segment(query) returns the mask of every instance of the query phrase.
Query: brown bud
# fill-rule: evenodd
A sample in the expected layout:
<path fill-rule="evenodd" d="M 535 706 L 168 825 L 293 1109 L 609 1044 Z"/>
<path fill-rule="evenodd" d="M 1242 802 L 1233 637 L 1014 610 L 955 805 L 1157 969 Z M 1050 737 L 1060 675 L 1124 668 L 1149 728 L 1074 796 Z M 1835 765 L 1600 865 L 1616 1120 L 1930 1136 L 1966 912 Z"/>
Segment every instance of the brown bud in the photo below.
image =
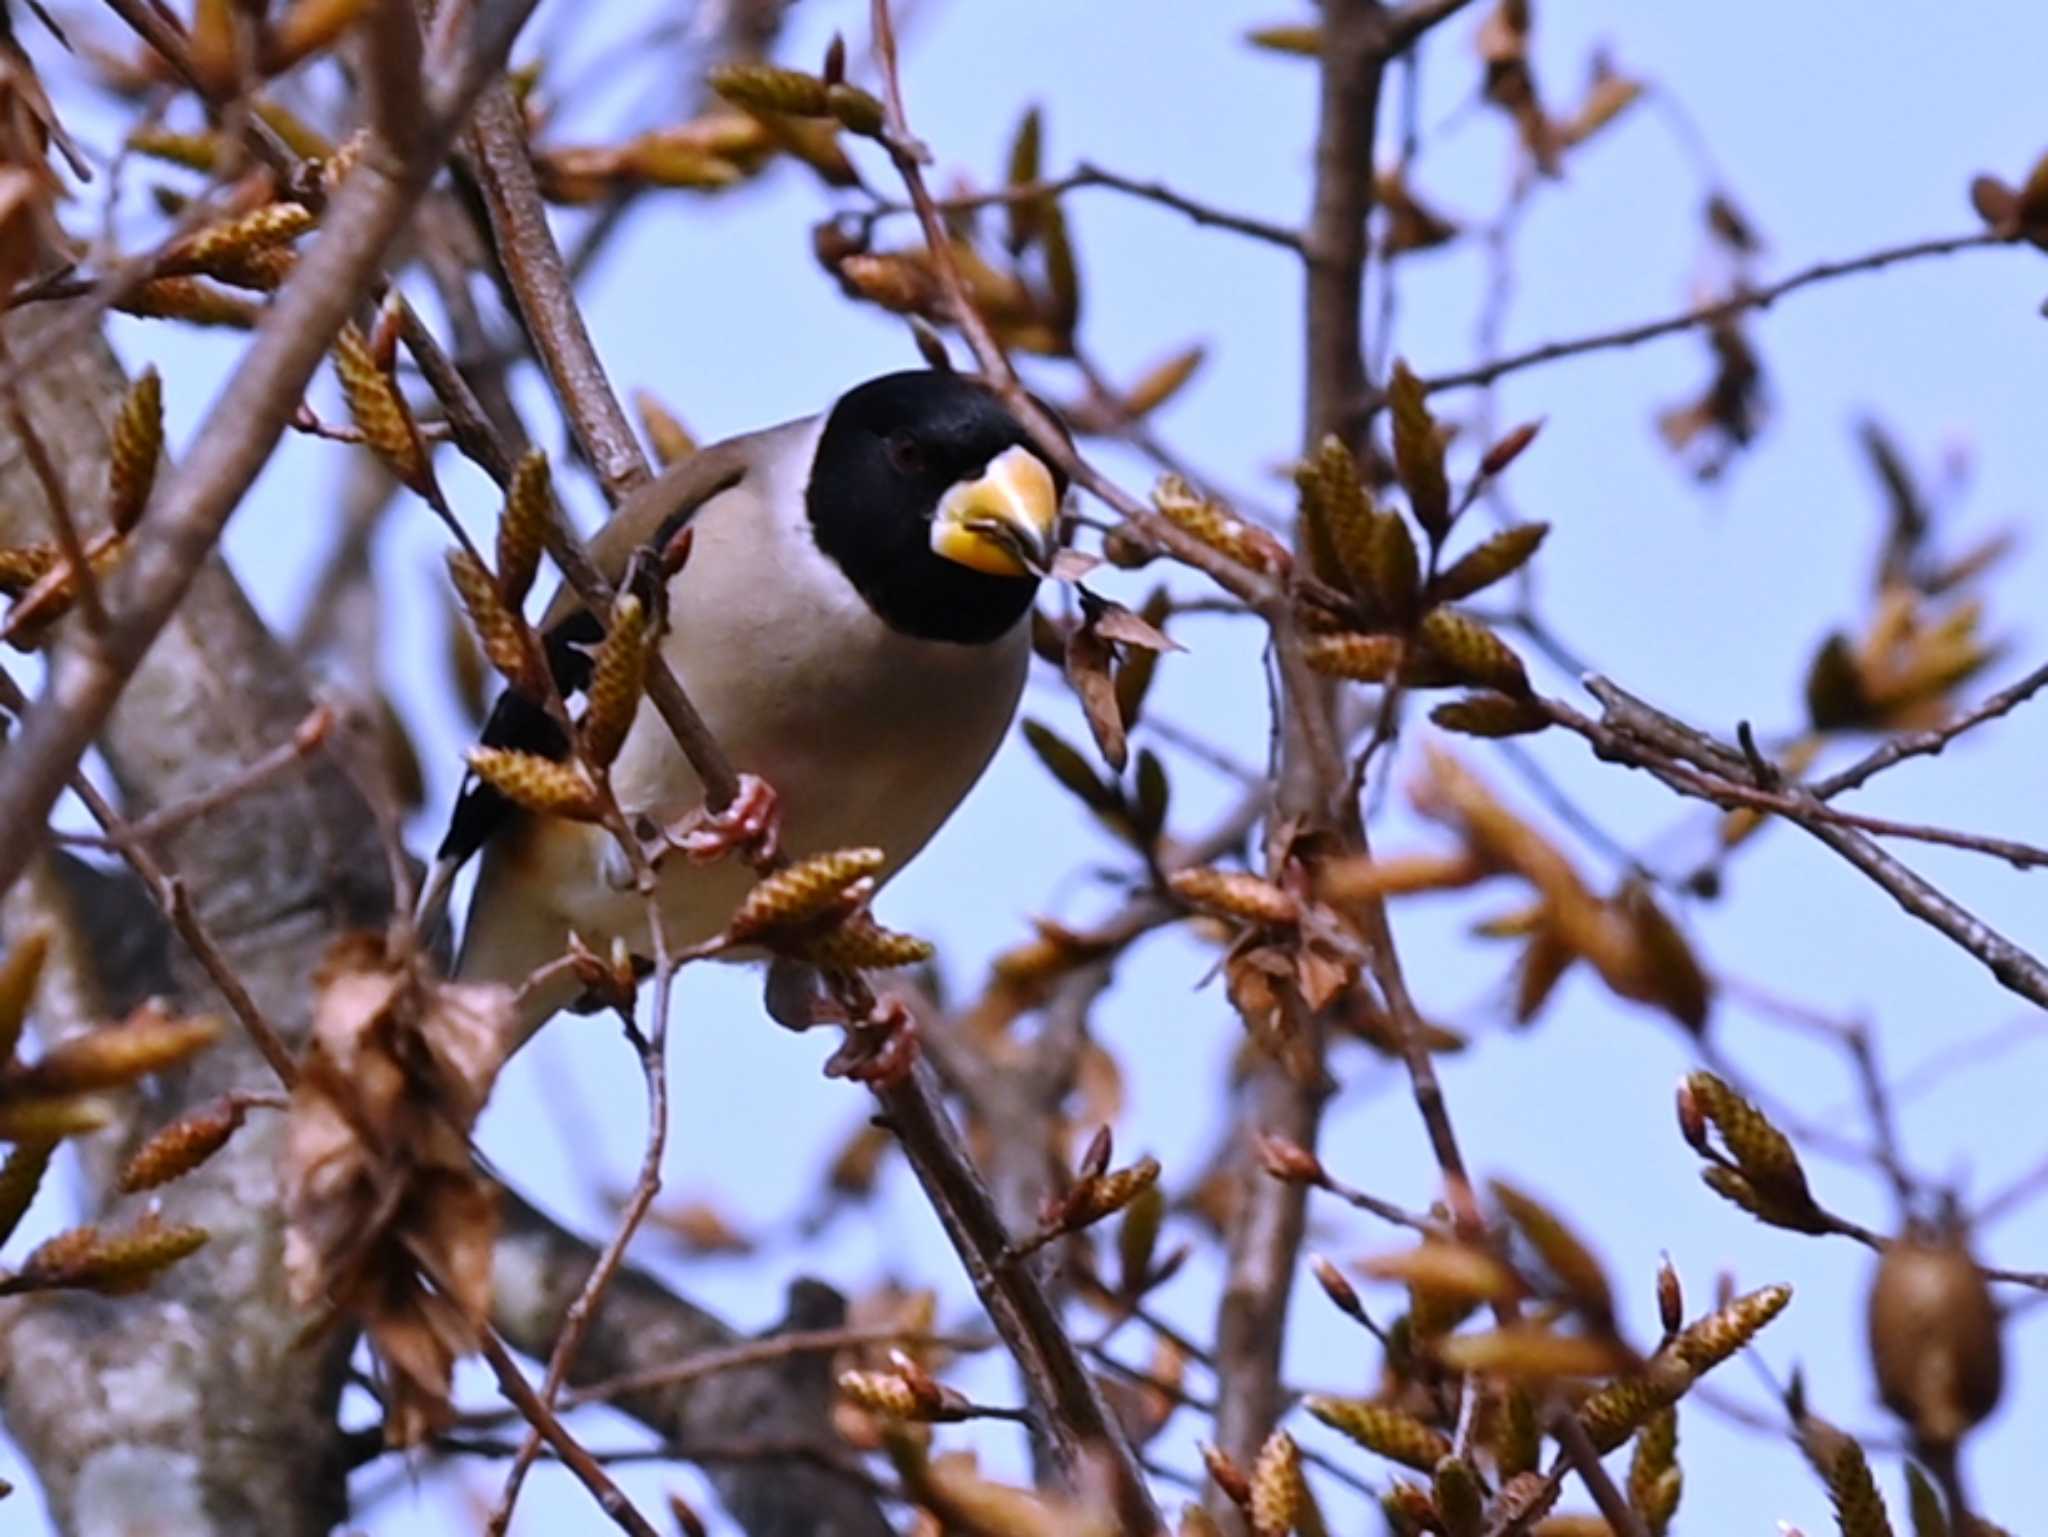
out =
<path fill-rule="evenodd" d="M 120 1023 L 88 1031 L 61 1042 L 31 1066 L 11 1076 L 6 1087 L 9 1094 L 54 1096 L 128 1085 L 143 1076 L 173 1066 L 215 1042 L 221 1033 L 220 1021 L 204 1017 L 178 1018 L 147 1002 Z"/>
<path fill-rule="evenodd" d="M 1694 1372 L 1703 1374 L 1742 1349 L 1790 1303 L 1793 1289 L 1783 1284 L 1774 1284 L 1734 1298 L 1682 1331 L 1673 1344 L 1673 1350 Z"/>
<path fill-rule="evenodd" d="M 0 1099 L 0 1141 L 22 1142 L 59 1140 L 65 1137 L 89 1135 L 105 1128 L 114 1118 L 113 1107 L 103 1098 L 84 1094 Z"/>
<path fill-rule="evenodd" d="M 638 712 L 644 687 L 649 655 L 649 626 L 643 602 L 632 594 L 621 594 L 613 602 L 609 626 L 597 653 L 588 692 L 588 705 L 581 726 L 583 752 L 592 763 L 608 766 L 617 755 Z"/>
<path fill-rule="evenodd" d="M 919 314 L 935 312 L 943 293 L 929 263 L 920 255 L 893 252 L 849 254 L 838 261 L 834 269 L 842 282 L 854 296 L 898 313 Z"/>
<path fill-rule="evenodd" d="M 1285 1430 L 1273 1430 L 1259 1451 L 1251 1474 L 1249 1514 L 1254 1531 L 1260 1534 L 1285 1534 L 1296 1530 L 1312 1498 L 1303 1472 L 1299 1447 Z"/>
<path fill-rule="evenodd" d="M 578 765 L 551 760 L 531 753 L 480 746 L 468 750 L 467 763 L 478 776 L 520 807 L 541 814 L 577 820 L 598 820 L 603 807 L 596 787 Z"/>
<path fill-rule="evenodd" d="M 1471 1463 L 1461 1457 L 1450 1456 L 1440 1460 L 1432 1471 L 1434 1503 L 1446 1537 L 1480 1537 L 1485 1527 L 1484 1511 L 1486 1491 Z"/>
<path fill-rule="evenodd" d="M 1604 1454 L 1618 1447 L 1656 1415 L 1678 1401 L 1699 1374 L 1676 1355 L 1659 1354 L 1638 1374 L 1621 1377 L 1600 1388 L 1580 1405 L 1577 1416 L 1596 1449 Z"/>
<path fill-rule="evenodd" d="M 1301 914 L 1299 899 L 1271 882 L 1246 872 L 1227 871 L 1210 867 L 1196 867 L 1173 872 L 1167 883 L 1180 900 L 1200 910 L 1256 924 L 1280 927 L 1297 923 Z"/>
<path fill-rule="evenodd" d="M 1550 1208 L 1506 1181 L 1494 1180 L 1489 1184 L 1496 1203 L 1562 1287 L 1567 1299 L 1593 1322 L 1603 1323 L 1612 1317 L 1612 1291 L 1601 1264 L 1584 1243 Z"/>
<path fill-rule="evenodd" d="M 845 1371 L 836 1380 L 841 1394 L 862 1408 L 891 1419 L 916 1420 L 925 1418 L 919 1396 L 910 1383 L 897 1373 L 889 1371 Z"/>
<path fill-rule="evenodd" d="M 171 245 L 164 254 L 162 271 L 167 274 L 197 274 L 218 275 L 218 270 L 256 251 L 282 247 L 314 227 L 317 220 L 312 210 L 295 201 L 276 201 L 201 228 Z"/>
<path fill-rule="evenodd" d="M 1426 407 L 1424 386 L 1403 360 L 1395 360 L 1387 389 L 1391 409 L 1396 470 L 1417 520 L 1434 540 L 1440 541 L 1450 524 L 1451 510 L 1444 460 L 1445 446 L 1443 435 Z"/>
<path fill-rule="evenodd" d="M 1410 1481 L 1397 1479 L 1391 1483 L 1380 1499 L 1381 1507 L 1392 1531 L 1400 1537 L 1418 1537 L 1422 1534 L 1436 1532 L 1440 1526 L 1434 1498 L 1430 1491 Z"/>
<path fill-rule="evenodd" d="M 1466 615 L 1441 607 L 1430 610 L 1420 622 L 1418 633 L 1428 651 L 1462 680 L 1512 696 L 1526 696 L 1531 689 L 1521 659 L 1486 626 Z"/>
<path fill-rule="evenodd" d="M 2001 1395 L 2004 1373 L 2001 1320 L 1985 1279 L 1965 1247 L 1956 1239 L 1909 1236 L 1888 1244 L 1875 1273 L 1867 1310 L 1869 1348 L 1883 1402 L 1911 1426 L 1917 1439 L 1936 1446 L 1952 1445 L 1995 1407 Z"/>
<path fill-rule="evenodd" d="M 194 0 L 192 19 L 188 33 L 187 52 L 193 78 L 202 93 L 217 102 L 236 95 L 241 85 L 246 58 L 243 50 L 246 39 L 245 19 L 238 15 L 233 0 Z"/>
<path fill-rule="evenodd" d="M 711 89 L 724 99 L 749 110 L 812 117 L 830 116 L 829 88 L 823 79 L 804 72 L 763 64 L 728 64 L 713 69 L 707 79 Z"/>
<path fill-rule="evenodd" d="M 1491 537 L 1462 556 L 1432 582 L 1429 595 L 1434 602 L 1455 602 L 1483 590 L 1516 571 L 1531 558 L 1547 536 L 1549 525 L 1542 523 L 1526 523 L 1510 527 Z"/>
<path fill-rule="evenodd" d="M 1656 1294 L 1661 1324 L 1667 1337 L 1675 1335 L 1683 1325 L 1683 1295 L 1681 1279 L 1668 1253 L 1661 1256 L 1656 1278 Z"/>
<path fill-rule="evenodd" d="M 199 279 L 187 276 L 169 276 L 146 281 L 115 302 L 114 308 L 138 317 L 179 319 L 196 325 L 251 330 L 261 316 L 261 309 L 250 301 L 225 293 Z"/>
<path fill-rule="evenodd" d="M 1153 490 L 1152 503 L 1165 519 L 1218 552 L 1253 570 L 1280 575 L 1291 568 L 1292 560 L 1284 545 L 1267 531 L 1236 517 L 1220 504 L 1198 494 L 1181 476 L 1170 474 L 1162 477 Z"/>
<path fill-rule="evenodd" d="M 1211 1479 L 1223 1494 L 1242 1509 L 1249 1509 L 1252 1497 L 1251 1484 L 1241 1467 L 1221 1448 L 1205 1443 L 1199 1448 L 1206 1468 Z"/>
<path fill-rule="evenodd" d="M 89 1290 L 115 1296 L 145 1287 L 159 1272 L 205 1245 L 209 1235 L 204 1228 L 162 1222 L 147 1216 L 128 1232 L 108 1234 L 89 1226 L 62 1232 L 31 1253 L 16 1274 L 0 1284 L 0 1293 L 63 1288 Z"/>
<path fill-rule="evenodd" d="M 156 127 L 144 127 L 131 133 L 127 141 L 128 147 L 138 153 L 205 174 L 211 174 L 219 168 L 224 139 L 216 132 L 179 132 Z"/>
<path fill-rule="evenodd" d="M 728 938 L 739 943 L 775 930 L 794 928 L 825 915 L 841 902 L 855 884 L 876 875 L 886 862 L 882 850 L 874 848 L 854 848 L 815 856 L 768 875 L 750 891 L 727 925 Z"/>
<path fill-rule="evenodd" d="M 1443 729 L 1480 737 L 1499 738 L 1531 733 L 1545 728 L 1551 723 L 1548 714 L 1534 701 L 1514 698 L 1502 693 L 1488 691 L 1469 695 L 1436 706 L 1429 715 L 1432 722 Z"/>
<path fill-rule="evenodd" d="M 125 533 L 135 526 L 148 502 L 163 445 L 162 389 L 159 373 L 152 365 L 141 372 L 125 397 L 111 428 L 108 502 L 109 520 L 115 531 Z"/>
<path fill-rule="evenodd" d="M 1316 1254 L 1311 1257 L 1311 1270 L 1317 1281 L 1335 1306 L 1346 1315 L 1363 1324 L 1369 1324 L 1369 1317 L 1356 1290 L 1335 1264 L 1327 1256 Z"/>
<path fill-rule="evenodd" d="M 63 559 L 62 552 L 54 543 L 38 542 L 30 544 L 0 548 L 0 594 L 17 598 L 33 588 L 52 572 Z"/>
<path fill-rule="evenodd" d="M 1778 1225 L 1805 1231 L 1824 1231 L 1825 1225 L 1809 1191 L 1804 1172 L 1792 1143 L 1764 1114 L 1715 1075 L 1699 1070 L 1686 1079 L 1691 1099 L 1700 1114 L 1714 1127 L 1737 1168 L 1765 1205 L 1757 1214 Z"/>
<path fill-rule="evenodd" d="M 547 546 L 552 523 L 552 491 L 548 460 L 543 450 L 530 448 L 517 462 L 507 489 L 497 537 L 498 588 L 507 603 L 515 609 L 524 602 L 538 573 L 540 559 Z"/>
<path fill-rule="evenodd" d="M 224 1146 L 246 1117 L 246 1105 L 234 1097 L 225 1097 L 169 1122 L 150 1137 L 131 1156 L 119 1175 L 118 1189 L 131 1192 L 156 1188 L 194 1169 Z"/>
<path fill-rule="evenodd" d="M 446 558 L 452 581 L 487 658 L 514 688 L 534 699 L 545 697 L 546 683 L 535 660 L 525 619 L 507 602 L 499 586 L 482 564 L 466 550 L 451 550 Z"/>
<path fill-rule="evenodd" d="M 1542 418 L 1520 424 L 1498 439 L 1487 451 L 1480 463 L 1480 474 L 1488 478 L 1501 474 L 1531 444 L 1543 426 Z"/>
<path fill-rule="evenodd" d="M 1269 1176 L 1282 1181 L 1320 1187 L 1328 1183 L 1328 1177 L 1323 1165 L 1312 1151 L 1293 1140 L 1280 1135 L 1261 1131 L 1255 1134 L 1254 1147 L 1262 1167 Z"/>
<path fill-rule="evenodd" d="M 805 957 L 829 968 L 844 970 L 886 970 L 925 963 L 933 957 L 936 948 L 923 938 L 885 928 L 863 914 L 856 914 L 846 921 L 804 941 L 802 948 Z"/>
<path fill-rule="evenodd" d="M 881 136 L 887 116 L 882 102 L 871 93 L 858 86 L 845 83 L 833 83 L 826 88 L 825 106 L 830 115 L 846 130 L 859 136 L 871 138 Z"/>
<path fill-rule="evenodd" d="M 1841 1537 L 1894 1537 L 1886 1509 L 1862 1449 L 1853 1438 L 1843 1435 L 1840 1439 L 1825 1470 L 1829 1492 Z"/>
<path fill-rule="evenodd" d="M 1071 1190 L 1063 1202 L 1060 1226 L 1067 1231 L 1077 1231 L 1121 1210 L 1157 1183 L 1162 1169 L 1158 1160 L 1148 1155 L 1127 1168 L 1082 1181 Z"/>
<path fill-rule="evenodd" d="M 1431 1472 L 1452 1450 L 1450 1439 L 1410 1414 L 1396 1408 L 1368 1400 L 1309 1394 L 1302 1402 L 1310 1414 L 1372 1452 L 1424 1472 Z"/>
<path fill-rule="evenodd" d="M 433 499 L 439 496 L 426 451 L 409 408 L 391 377 L 378 364 L 367 337 L 352 323 L 345 323 L 337 334 L 333 350 L 336 371 L 353 420 L 365 442 L 397 480 L 420 496 Z"/>
<path fill-rule="evenodd" d="M 1303 644 L 1303 657 L 1312 669 L 1328 675 L 1362 682 L 1387 683 L 1399 673 L 1408 650 L 1406 644 L 1399 636 L 1341 632 L 1310 637 Z"/>

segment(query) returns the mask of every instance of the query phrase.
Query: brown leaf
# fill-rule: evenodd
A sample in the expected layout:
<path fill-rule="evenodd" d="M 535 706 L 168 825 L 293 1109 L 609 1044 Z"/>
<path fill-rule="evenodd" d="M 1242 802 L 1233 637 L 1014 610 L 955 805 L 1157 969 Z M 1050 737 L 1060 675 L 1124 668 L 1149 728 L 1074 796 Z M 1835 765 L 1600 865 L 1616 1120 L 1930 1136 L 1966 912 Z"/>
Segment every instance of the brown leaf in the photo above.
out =
<path fill-rule="evenodd" d="M 1110 670 L 1115 653 L 1092 616 L 1068 634 L 1063 667 L 1067 680 L 1076 693 L 1099 750 L 1113 772 L 1121 774 L 1128 759 L 1127 737 Z"/>
<path fill-rule="evenodd" d="M 1092 810 L 1102 814 L 1111 814 L 1118 810 L 1120 801 L 1114 789 L 1104 783 L 1095 773 L 1081 753 L 1040 722 L 1027 719 L 1021 724 L 1026 741 L 1040 760 L 1060 783 Z"/>
<path fill-rule="evenodd" d="M 1455 1335 L 1439 1342 L 1434 1348 L 1435 1357 L 1452 1370 L 1488 1373 L 1510 1378 L 1542 1380 L 1561 1378 L 1607 1376 L 1630 1365 L 1629 1353 L 1612 1340 L 1597 1337 L 1560 1334 L 1539 1324 L 1524 1322 L 1485 1332 Z"/>
<path fill-rule="evenodd" d="M 387 1439 L 409 1445 L 447 1423 L 452 1362 L 472 1343 L 488 1309 L 496 1195 L 471 1158 L 468 1135 L 517 1032 L 514 995 L 507 986 L 442 983 L 414 961 L 389 957 L 376 937 L 354 936 L 338 941 L 317 977 L 312 1036 L 292 1098 L 285 1147 L 285 1274 L 295 1301 L 353 1316 L 363 1324 L 389 1375 Z"/>

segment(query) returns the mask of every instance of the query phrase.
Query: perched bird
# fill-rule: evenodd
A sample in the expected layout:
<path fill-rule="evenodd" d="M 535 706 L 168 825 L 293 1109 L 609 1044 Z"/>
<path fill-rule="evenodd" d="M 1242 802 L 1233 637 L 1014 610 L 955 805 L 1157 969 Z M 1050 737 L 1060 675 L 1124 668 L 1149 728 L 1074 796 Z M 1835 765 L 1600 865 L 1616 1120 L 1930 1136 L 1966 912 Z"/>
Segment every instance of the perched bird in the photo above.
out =
<path fill-rule="evenodd" d="M 689 551 L 669 580 L 663 656 L 746 782 L 746 793 L 720 818 L 701 813 L 702 787 L 666 724 L 645 700 L 610 771 L 622 811 L 644 832 L 690 826 L 694 849 L 744 842 L 777 822 L 782 848 L 797 856 L 857 845 L 882 849 L 884 881 L 923 847 L 979 778 L 1010 724 L 1027 673 L 1030 605 L 1055 552 L 1066 483 L 991 389 L 969 376 L 911 370 L 855 386 L 823 413 L 706 447 L 626 499 L 589 546 L 594 563 L 616 584 L 637 551 Z M 456 962 L 459 978 L 518 984 L 566 950 L 572 931 L 600 953 L 618 936 L 639 956 L 651 955 L 646 906 L 614 837 L 601 826 L 528 814 L 474 776 L 464 786 L 427 889 L 444 893 L 455 869 L 480 850 L 483 858 Z M 717 934 L 755 877 L 742 861 L 697 862 L 673 852 L 659 863 L 659 903 L 669 943 L 680 948 Z M 573 712 L 602 626 L 565 586 L 542 622 L 548 661 Z M 507 690 L 481 733 L 485 744 L 563 757 L 561 731 L 534 701 Z M 569 978 L 530 990 L 523 1025 L 529 1033 L 580 991 Z"/>

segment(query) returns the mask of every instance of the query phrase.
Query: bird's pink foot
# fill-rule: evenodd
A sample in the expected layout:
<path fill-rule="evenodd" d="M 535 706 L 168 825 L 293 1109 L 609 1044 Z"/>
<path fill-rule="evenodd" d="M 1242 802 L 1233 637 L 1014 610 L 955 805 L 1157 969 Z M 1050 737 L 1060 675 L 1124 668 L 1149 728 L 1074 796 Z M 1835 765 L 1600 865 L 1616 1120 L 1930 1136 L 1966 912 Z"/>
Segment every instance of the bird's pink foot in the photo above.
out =
<path fill-rule="evenodd" d="M 880 995 L 867 1019 L 849 1025 L 845 1039 L 824 1066 L 827 1077 L 843 1077 L 879 1088 L 901 1083 L 908 1077 L 917 1059 L 919 1034 L 915 1014 L 900 996 Z"/>
<path fill-rule="evenodd" d="M 711 863 L 737 851 L 754 863 L 768 863 L 777 856 L 781 831 L 779 797 L 769 782 L 750 774 L 741 774 L 735 799 L 718 812 L 703 806 L 693 810 L 665 831 L 666 842 L 694 863 Z"/>

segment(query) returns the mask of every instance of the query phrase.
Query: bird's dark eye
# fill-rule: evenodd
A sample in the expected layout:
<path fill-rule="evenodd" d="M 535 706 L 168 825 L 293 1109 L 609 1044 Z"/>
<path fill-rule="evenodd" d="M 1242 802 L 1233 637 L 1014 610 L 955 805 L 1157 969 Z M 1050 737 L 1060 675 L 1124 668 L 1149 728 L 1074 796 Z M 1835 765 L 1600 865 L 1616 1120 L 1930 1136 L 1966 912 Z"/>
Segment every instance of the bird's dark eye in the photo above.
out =
<path fill-rule="evenodd" d="M 897 432 L 889 435 L 885 441 L 885 447 L 892 467 L 900 474 L 906 476 L 919 476 L 926 468 L 926 455 L 922 444 L 909 432 Z"/>

